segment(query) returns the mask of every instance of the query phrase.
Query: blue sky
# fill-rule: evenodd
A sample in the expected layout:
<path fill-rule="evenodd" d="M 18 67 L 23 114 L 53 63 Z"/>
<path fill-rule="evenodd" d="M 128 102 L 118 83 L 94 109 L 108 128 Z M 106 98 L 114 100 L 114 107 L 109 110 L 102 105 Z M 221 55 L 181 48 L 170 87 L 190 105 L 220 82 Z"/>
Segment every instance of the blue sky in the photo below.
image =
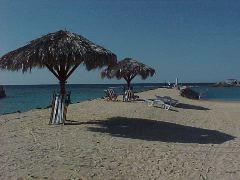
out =
<path fill-rule="evenodd" d="M 120 60 L 126 57 L 132 57 L 156 69 L 156 76 L 143 81 L 137 77 L 134 82 L 158 82 L 173 81 L 177 76 L 181 82 L 212 82 L 224 80 L 230 78 L 240 79 L 240 7 L 240 1 L 212 0 L 124 0 L 52 0 L 0 0 L 0 57 L 8 52 L 24 45 L 31 40 L 42 36 L 50 32 L 54 32 L 61 29 L 66 29 L 84 36 L 95 43 L 103 46 L 115 53 Z M 47 84 L 58 83 L 57 79 L 46 69 L 36 69 L 29 73 L 0 71 L 0 84 Z M 100 77 L 100 70 L 86 72 L 84 67 L 80 67 L 73 74 L 67 83 L 121 83 L 125 81 L 111 80 L 102 80 Z"/>

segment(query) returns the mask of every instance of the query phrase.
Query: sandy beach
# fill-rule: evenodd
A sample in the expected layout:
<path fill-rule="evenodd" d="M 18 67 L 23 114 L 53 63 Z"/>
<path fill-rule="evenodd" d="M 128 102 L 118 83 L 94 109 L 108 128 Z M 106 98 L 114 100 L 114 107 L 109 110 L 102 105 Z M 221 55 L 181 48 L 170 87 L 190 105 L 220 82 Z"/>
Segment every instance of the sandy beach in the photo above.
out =
<path fill-rule="evenodd" d="M 240 179 L 240 120 L 240 102 L 217 102 L 190 100 L 179 96 L 179 91 L 172 89 L 155 89 L 137 94 L 143 99 L 155 98 L 155 95 L 166 96 L 179 100 L 180 104 L 168 110 L 156 107 L 150 107 L 141 102 L 121 102 L 122 96 L 117 103 L 98 99 L 70 105 L 68 109 L 67 119 L 69 120 L 68 125 L 48 126 L 50 109 L 34 110 L 27 112 L 4 115 L 0 116 L 0 179 L 171 179 L 220 179 Z"/>

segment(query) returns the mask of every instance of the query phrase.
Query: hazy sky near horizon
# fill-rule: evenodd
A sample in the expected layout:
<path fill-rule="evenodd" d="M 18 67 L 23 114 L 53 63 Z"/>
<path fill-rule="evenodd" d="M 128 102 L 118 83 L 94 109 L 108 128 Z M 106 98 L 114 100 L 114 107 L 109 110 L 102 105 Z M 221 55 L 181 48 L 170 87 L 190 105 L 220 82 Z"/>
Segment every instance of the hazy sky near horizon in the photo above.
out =
<path fill-rule="evenodd" d="M 6 53 L 22 46 L 32 40 L 48 33 L 64 29 L 80 34 L 97 44 L 101 45 L 115 53 L 120 60 L 126 57 L 132 57 L 156 69 L 155 76 L 144 81 L 138 78 L 132 82 L 157 82 L 174 81 L 177 76 L 181 82 L 212 82 L 224 80 L 230 78 L 240 79 L 240 1 L 214 0 L 102 0 L 29 0 L 0 0 L 0 57 Z M 58 83 L 57 79 L 46 69 L 35 69 L 30 73 L 0 71 L 0 84 L 51 84 Z M 71 77 L 67 83 L 122 83 L 125 81 L 111 80 L 102 80 L 100 77 L 100 70 L 95 70 L 87 72 L 82 65 Z"/>

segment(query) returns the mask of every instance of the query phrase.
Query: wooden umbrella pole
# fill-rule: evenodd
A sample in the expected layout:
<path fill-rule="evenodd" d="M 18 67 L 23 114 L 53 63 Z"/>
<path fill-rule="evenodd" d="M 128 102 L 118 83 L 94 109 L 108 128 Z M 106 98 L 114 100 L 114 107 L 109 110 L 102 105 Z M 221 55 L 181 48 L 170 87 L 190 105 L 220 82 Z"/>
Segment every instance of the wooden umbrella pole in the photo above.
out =
<path fill-rule="evenodd" d="M 129 90 L 130 88 L 130 82 L 131 82 L 128 78 L 127 82 L 127 86 Z"/>
<path fill-rule="evenodd" d="M 131 84 L 130 86 L 131 80 L 130 76 L 129 74 L 126 78 L 127 84 L 128 89 L 130 89 L 130 88 Z"/>
<path fill-rule="evenodd" d="M 65 87 L 66 81 L 61 81 L 59 82 L 60 86 L 60 93 L 61 95 L 65 95 L 66 94 L 66 90 Z"/>

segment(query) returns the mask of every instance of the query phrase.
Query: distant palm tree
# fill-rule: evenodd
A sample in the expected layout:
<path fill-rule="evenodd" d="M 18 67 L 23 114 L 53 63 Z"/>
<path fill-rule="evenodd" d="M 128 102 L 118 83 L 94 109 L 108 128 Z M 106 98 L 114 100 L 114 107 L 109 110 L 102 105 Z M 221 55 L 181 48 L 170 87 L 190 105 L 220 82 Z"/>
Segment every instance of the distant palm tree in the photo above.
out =
<path fill-rule="evenodd" d="M 102 79 L 106 77 L 110 79 L 111 78 L 115 77 L 118 79 L 124 78 L 125 79 L 127 83 L 127 87 L 130 88 L 131 84 L 131 81 L 138 75 L 143 79 L 145 79 L 150 76 L 153 76 L 155 72 L 155 70 L 154 69 L 150 67 L 131 58 L 125 58 L 117 63 L 116 65 L 110 66 L 106 69 L 101 72 Z"/>

